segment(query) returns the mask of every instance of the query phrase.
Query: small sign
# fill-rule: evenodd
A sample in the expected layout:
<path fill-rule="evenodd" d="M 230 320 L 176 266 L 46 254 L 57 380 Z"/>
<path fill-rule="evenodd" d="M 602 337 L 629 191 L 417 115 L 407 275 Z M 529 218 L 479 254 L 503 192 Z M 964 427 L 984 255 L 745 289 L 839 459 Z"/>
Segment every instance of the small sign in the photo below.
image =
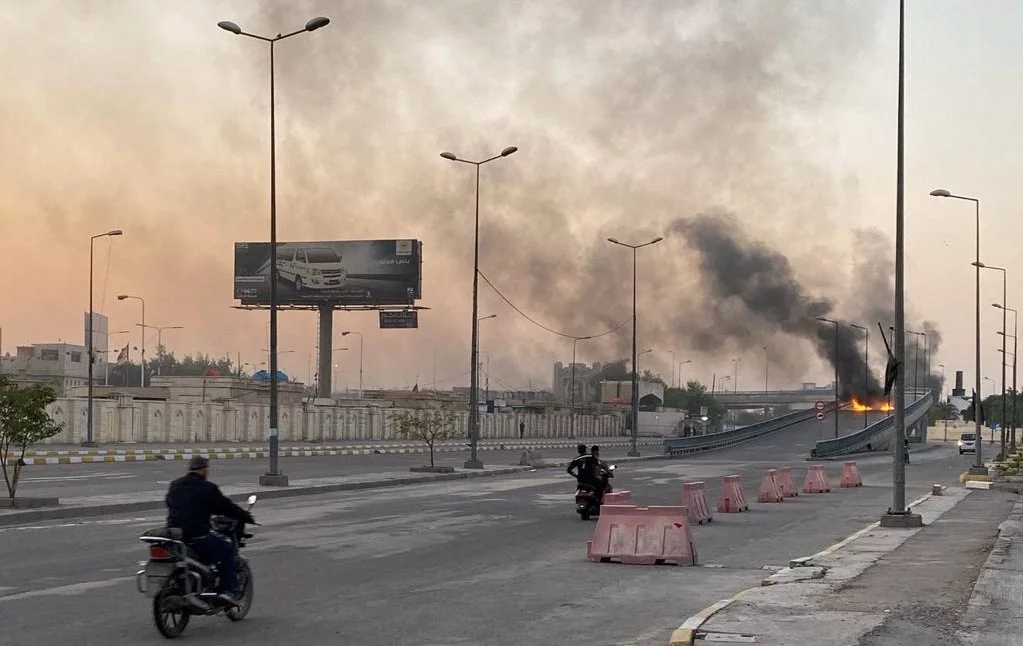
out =
<path fill-rule="evenodd" d="M 825 418 L 825 414 L 824 412 L 818 411 L 815 416 L 818 421 L 823 421 Z"/>
<path fill-rule="evenodd" d="M 380 329 L 409 329 L 418 328 L 418 311 L 414 310 L 407 310 L 403 311 L 379 311 L 379 325 Z"/>
<path fill-rule="evenodd" d="M 822 401 L 817 401 L 815 404 L 815 409 L 818 411 L 824 411 L 826 407 L 825 403 Z"/>

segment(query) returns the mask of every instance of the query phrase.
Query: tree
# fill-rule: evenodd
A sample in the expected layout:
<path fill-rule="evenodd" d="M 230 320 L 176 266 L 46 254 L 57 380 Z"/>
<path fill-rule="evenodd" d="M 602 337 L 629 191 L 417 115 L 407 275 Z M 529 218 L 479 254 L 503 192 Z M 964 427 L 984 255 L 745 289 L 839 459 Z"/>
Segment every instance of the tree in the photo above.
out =
<path fill-rule="evenodd" d="M 456 416 L 454 412 L 445 410 L 425 410 L 423 411 L 403 411 L 392 416 L 391 419 L 396 428 L 396 432 L 401 438 L 421 441 L 426 444 L 430 455 L 430 467 L 435 468 L 434 455 L 436 442 L 454 438 L 458 436 L 459 432 L 455 426 Z"/>
<path fill-rule="evenodd" d="M 33 444 L 58 434 L 62 429 L 62 425 L 55 423 L 46 411 L 46 406 L 56 401 L 56 394 L 53 388 L 49 386 L 36 384 L 20 387 L 0 375 L 0 466 L 10 498 L 14 500 L 27 448 Z M 13 465 L 13 472 L 8 470 L 11 454 L 18 456 Z"/>
<path fill-rule="evenodd" d="M 702 407 L 707 406 L 708 420 L 712 426 L 716 426 L 720 420 L 724 417 L 726 410 L 707 390 L 706 386 L 697 381 L 689 381 L 684 388 L 670 388 L 665 390 L 665 406 L 682 410 L 692 416 L 698 416 Z"/>

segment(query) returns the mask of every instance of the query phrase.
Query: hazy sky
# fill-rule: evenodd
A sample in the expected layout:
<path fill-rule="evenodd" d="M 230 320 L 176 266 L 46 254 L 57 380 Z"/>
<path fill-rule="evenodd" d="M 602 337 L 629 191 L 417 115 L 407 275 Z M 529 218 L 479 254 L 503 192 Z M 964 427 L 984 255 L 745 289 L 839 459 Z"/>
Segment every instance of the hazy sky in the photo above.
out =
<path fill-rule="evenodd" d="M 82 312 L 87 309 L 89 236 L 116 227 L 126 235 L 96 243 L 96 309 L 111 317 L 110 330 L 138 329 L 138 303 L 116 301 L 118 292 L 144 296 L 148 324 L 185 326 L 163 337 L 177 355 L 200 352 L 265 362 L 266 313 L 231 310 L 233 241 L 266 239 L 268 223 L 267 47 L 215 28 L 225 18 L 259 34 L 293 30 L 317 14 L 333 19 L 328 28 L 281 43 L 277 49 L 279 239 L 420 238 L 424 243 L 424 311 L 417 330 L 379 331 L 374 313 L 337 313 L 334 328 L 364 331 L 366 387 L 430 385 L 435 373 L 445 387 L 467 383 L 472 246 L 472 169 L 439 159 L 442 149 L 479 159 L 516 144 L 520 152 L 484 168 L 481 196 L 481 269 L 507 297 L 530 316 L 570 335 L 598 334 L 629 317 L 632 258 L 603 238 L 638 241 L 664 233 L 676 219 L 714 211 L 733 212 L 748 236 L 786 254 L 807 291 L 838 302 L 836 314 L 853 317 L 874 295 L 858 289 L 854 266 L 893 254 L 898 3 L 878 0 L 495 1 L 473 0 L 259 2 L 207 0 L 0 0 L 0 226 L 0 323 L 4 353 L 23 343 L 82 340 Z M 1007 0 L 909 0 L 907 24 L 907 285 L 913 323 L 933 320 L 945 338 L 938 363 L 965 370 L 972 384 L 974 227 L 970 204 L 927 197 L 935 186 L 982 198 L 982 261 L 1010 269 L 1009 307 L 1023 295 L 1015 288 L 1018 229 L 1011 191 L 1021 136 L 1016 120 L 1021 92 L 1015 66 L 1023 4 Z M 700 346 L 711 321 L 690 248 L 673 236 L 640 254 L 640 346 L 655 348 L 640 364 L 670 375 L 669 350 L 692 360 L 686 375 L 708 381 L 740 355 L 739 389 L 763 383 L 763 345 L 772 352 L 772 386 L 831 378 L 809 345 L 752 322 L 731 340 Z M 570 359 L 572 344 L 524 321 L 481 282 L 481 315 L 499 314 L 481 325 L 481 349 L 490 352 L 492 387 L 549 386 L 552 359 Z M 282 367 L 304 381 L 315 346 L 315 314 L 285 312 L 281 316 Z M 998 375 L 1000 274 L 988 273 L 984 290 L 984 375 Z M 578 347 L 582 361 L 615 359 L 629 349 L 627 330 Z M 337 339 L 340 386 L 358 386 L 358 339 Z"/>

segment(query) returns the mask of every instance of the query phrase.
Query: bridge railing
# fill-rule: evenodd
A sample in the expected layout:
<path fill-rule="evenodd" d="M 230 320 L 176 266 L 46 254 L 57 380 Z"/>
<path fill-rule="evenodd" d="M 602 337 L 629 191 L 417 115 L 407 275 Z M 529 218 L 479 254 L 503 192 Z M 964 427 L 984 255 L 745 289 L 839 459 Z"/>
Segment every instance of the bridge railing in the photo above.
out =
<path fill-rule="evenodd" d="M 817 412 L 814 408 L 793 413 L 762 422 L 727 431 L 695 436 L 664 438 L 664 454 L 679 455 L 722 448 L 785 429 L 814 418 Z M 826 404 L 826 411 L 830 412 L 834 410 L 834 402 Z"/>
<path fill-rule="evenodd" d="M 816 442 L 814 457 L 822 458 L 848 454 L 862 451 L 869 445 L 876 444 L 887 436 L 894 428 L 894 416 L 888 416 L 866 428 L 850 434 L 836 438 L 823 440 Z M 925 391 L 921 397 L 905 408 L 905 424 L 908 426 L 918 421 L 927 414 L 933 402 L 933 394 L 929 391 Z"/>

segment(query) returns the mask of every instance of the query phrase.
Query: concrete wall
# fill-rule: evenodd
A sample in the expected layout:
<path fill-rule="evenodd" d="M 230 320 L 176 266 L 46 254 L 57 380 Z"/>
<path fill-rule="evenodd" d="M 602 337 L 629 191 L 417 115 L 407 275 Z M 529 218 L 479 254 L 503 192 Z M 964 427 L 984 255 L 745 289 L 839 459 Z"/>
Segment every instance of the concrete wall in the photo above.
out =
<path fill-rule="evenodd" d="M 202 403 L 177 401 L 136 401 L 128 396 L 117 400 L 94 400 L 94 439 L 102 443 L 125 442 L 150 443 L 264 442 L 267 437 L 269 406 L 257 403 L 231 402 Z M 321 406 L 313 404 L 281 404 L 279 412 L 279 440 L 285 441 L 329 442 L 339 440 L 373 440 L 398 439 L 389 419 L 402 408 Z M 525 423 L 525 438 L 568 438 L 569 434 L 569 414 L 560 412 L 547 415 L 498 413 L 480 413 L 481 439 L 518 438 L 520 421 Z M 87 401 L 83 398 L 61 398 L 48 408 L 54 420 L 64 425 L 64 430 L 47 443 L 77 444 L 85 439 L 87 424 Z M 624 432 L 621 414 L 576 415 L 576 434 L 581 437 L 618 437 Z M 458 419 L 459 429 L 466 434 L 468 412 Z"/>

